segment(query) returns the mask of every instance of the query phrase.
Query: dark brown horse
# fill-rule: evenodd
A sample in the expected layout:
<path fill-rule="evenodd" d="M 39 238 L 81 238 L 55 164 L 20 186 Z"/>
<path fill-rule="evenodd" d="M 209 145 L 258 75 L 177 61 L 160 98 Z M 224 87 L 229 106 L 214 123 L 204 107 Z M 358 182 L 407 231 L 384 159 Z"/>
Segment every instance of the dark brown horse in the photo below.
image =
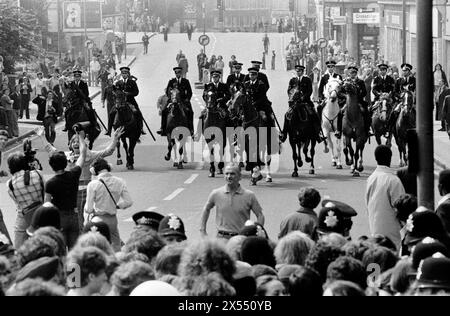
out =
<path fill-rule="evenodd" d="M 375 137 L 378 145 L 382 145 L 382 137 L 388 135 L 389 135 L 389 125 L 388 121 L 391 114 L 393 105 L 392 104 L 392 97 L 388 94 L 383 94 L 380 99 L 372 108 L 373 113 L 372 120 L 372 128 L 375 134 Z M 391 146 L 391 136 L 387 136 L 386 145 Z"/>
<path fill-rule="evenodd" d="M 285 125 L 288 121 L 287 130 L 290 144 L 293 152 L 294 170 L 292 177 L 299 177 L 298 168 L 303 168 L 303 162 L 301 156 L 302 148 L 306 163 L 311 163 L 309 174 L 315 174 L 315 166 L 314 162 L 316 141 L 314 134 L 314 128 L 313 121 L 308 112 L 306 103 L 301 100 L 302 92 L 297 88 L 292 90 L 289 101 L 292 105 L 292 111 L 286 114 L 285 121 L 286 119 Z M 311 157 L 308 154 L 309 149 Z"/>
<path fill-rule="evenodd" d="M 359 104 L 357 92 L 357 86 L 351 81 L 348 80 L 344 82 L 343 89 L 347 99 L 345 108 L 345 112 L 343 120 L 344 148 L 344 154 L 346 158 L 346 164 L 351 167 L 352 173 L 354 177 L 360 177 L 360 172 L 364 172 L 363 159 L 363 155 L 364 149 L 369 137 L 365 128 L 363 113 L 361 109 L 361 105 Z M 356 145 L 356 149 L 353 148 L 353 141 Z"/>
<path fill-rule="evenodd" d="M 408 91 L 403 93 L 402 97 L 401 110 L 395 126 L 394 135 L 398 148 L 400 155 L 400 167 L 408 166 L 407 141 L 407 134 L 408 130 L 416 128 L 416 114 L 414 94 Z"/>

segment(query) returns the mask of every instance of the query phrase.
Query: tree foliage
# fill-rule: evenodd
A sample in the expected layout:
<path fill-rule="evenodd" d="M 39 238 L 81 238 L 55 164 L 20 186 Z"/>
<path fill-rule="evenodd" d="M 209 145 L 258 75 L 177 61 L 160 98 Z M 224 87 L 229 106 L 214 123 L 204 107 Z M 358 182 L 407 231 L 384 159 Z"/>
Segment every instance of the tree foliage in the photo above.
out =
<path fill-rule="evenodd" d="M 14 73 L 14 66 L 16 62 L 28 62 L 42 55 L 41 38 L 38 18 L 35 13 L 23 9 L 19 9 L 16 5 L 17 1 L 0 2 L 0 54 L 4 59 L 5 73 Z"/>

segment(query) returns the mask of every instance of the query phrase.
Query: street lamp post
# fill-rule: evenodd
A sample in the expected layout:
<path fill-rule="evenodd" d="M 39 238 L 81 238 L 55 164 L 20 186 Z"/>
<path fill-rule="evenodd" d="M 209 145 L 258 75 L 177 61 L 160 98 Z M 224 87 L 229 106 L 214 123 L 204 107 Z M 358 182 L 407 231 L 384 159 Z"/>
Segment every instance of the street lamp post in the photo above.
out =
<path fill-rule="evenodd" d="M 403 14 L 402 21 L 402 63 L 406 63 L 407 48 L 406 47 L 407 40 L 406 39 L 406 0 L 402 0 L 402 10 Z"/>
<path fill-rule="evenodd" d="M 85 61 L 87 62 L 88 80 L 88 84 L 90 87 L 91 83 L 91 79 L 90 62 L 90 56 L 89 49 L 87 43 L 88 39 L 87 28 L 87 16 L 86 11 L 87 1 L 85 0 L 83 2 L 83 9 L 84 29 L 84 36 L 85 56 Z"/>

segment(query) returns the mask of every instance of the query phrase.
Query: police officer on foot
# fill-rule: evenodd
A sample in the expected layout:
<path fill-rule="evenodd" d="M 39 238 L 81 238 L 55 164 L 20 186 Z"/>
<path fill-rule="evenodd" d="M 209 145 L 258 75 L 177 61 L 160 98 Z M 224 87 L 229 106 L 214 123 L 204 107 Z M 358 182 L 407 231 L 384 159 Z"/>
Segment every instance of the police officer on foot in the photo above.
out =
<path fill-rule="evenodd" d="M 313 91 L 312 82 L 310 78 L 304 74 L 306 68 L 301 65 L 296 65 L 295 68 L 297 72 L 297 76 L 296 76 L 290 80 L 288 90 L 288 95 L 291 96 L 295 89 L 300 89 L 300 100 L 296 100 L 289 104 L 290 109 L 286 115 L 285 123 L 282 134 L 281 139 L 282 143 L 286 141 L 288 130 L 288 125 L 290 121 L 289 117 L 292 117 L 293 109 L 295 105 L 295 101 L 305 104 L 308 112 L 309 117 L 313 120 L 314 129 L 314 133 L 319 143 L 322 142 L 323 138 L 321 130 L 320 121 L 319 117 L 311 100 L 311 96 Z"/>
<path fill-rule="evenodd" d="M 175 78 L 172 78 L 168 83 L 166 90 L 166 94 L 169 99 L 169 104 L 171 101 L 171 91 L 174 89 L 178 89 L 180 92 L 180 97 L 182 101 L 188 110 L 187 112 L 189 124 L 189 129 L 192 135 L 194 134 L 193 121 L 194 112 L 192 108 L 191 99 L 193 95 L 191 85 L 188 79 L 182 77 L 183 69 L 180 67 L 176 67 L 172 69 L 175 73 Z M 166 136 L 167 114 L 167 105 L 162 108 L 161 121 L 161 128 L 156 132 L 162 136 Z"/>

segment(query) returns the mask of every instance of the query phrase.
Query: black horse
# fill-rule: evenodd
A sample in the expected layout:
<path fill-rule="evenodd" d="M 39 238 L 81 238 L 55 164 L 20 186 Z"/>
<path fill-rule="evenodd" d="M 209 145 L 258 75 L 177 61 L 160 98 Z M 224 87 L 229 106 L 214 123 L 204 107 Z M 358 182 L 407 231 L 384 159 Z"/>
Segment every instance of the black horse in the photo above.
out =
<path fill-rule="evenodd" d="M 291 92 L 289 101 L 292 105 L 292 110 L 287 113 L 285 119 L 286 128 L 293 154 L 294 167 L 294 171 L 292 175 L 295 178 L 299 176 L 297 169 L 303 167 L 303 162 L 301 156 L 302 149 L 307 163 L 311 163 L 310 171 L 308 172 L 312 175 L 315 174 L 315 167 L 314 160 L 315 154 L 316 138 L 314 135 L 314 123 L 308 112 L 306 103 L 301 100 L 301 91 L 297 88 Z M 308 156 L 308 152 L 310 145 L 311 147 L 310 151 L 311 157 Z"/>
<path fill-rule="evenodd" d="M 122 127 L 124 131 L 121 137 L 121 142 L 117 142 L 117 164 L 122 165 L 120 148 L 122 143 L 125 150 L 127 162 L 126 166 L 128 170 L 134 170 L 134 155 L 135 149 L 141 134 L 141 130 L 137 118 L 136 110 L 131 103 L 127 102 L 126 95 L 121 87 L 115 87 L 114 93 L 115 105 L 112 111 L 111 118 L 113 118 L 113 128 L 116 130 Z"/>
<path fill-rule="evenodd" d="M 97 123 L 96 116 L 94 110 L 89 107 L 80 96 L 78 92 L 72 89 L 68 89 L 64 102 L 67 109 L 65 115 L 66 125 L 66 129 L 68 133 L 68 138 L 69 142 L 76 133 L 76 129 L 84 131 L 89 142 L 89 149 L 93 149 L 93 144 L 100 134 L 101 130 L 99 124 Z"/>

